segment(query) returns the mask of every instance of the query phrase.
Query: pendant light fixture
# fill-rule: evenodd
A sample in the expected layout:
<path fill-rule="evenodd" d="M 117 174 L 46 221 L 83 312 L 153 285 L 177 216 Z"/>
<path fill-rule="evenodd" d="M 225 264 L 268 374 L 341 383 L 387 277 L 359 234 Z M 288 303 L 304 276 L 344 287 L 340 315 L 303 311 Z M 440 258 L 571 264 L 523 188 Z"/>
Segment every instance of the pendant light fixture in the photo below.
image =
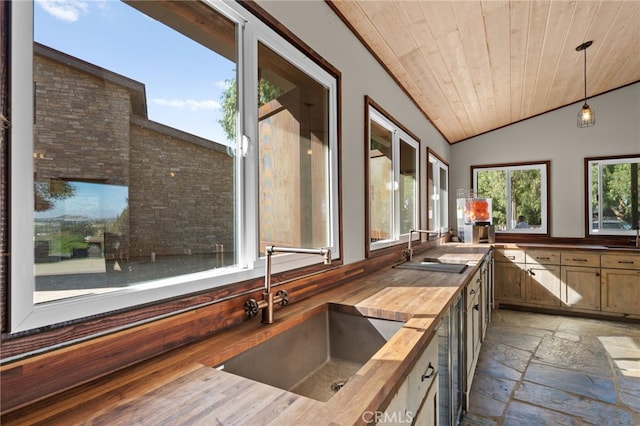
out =
<path fill-rule="evenodd" d="M 587 103 L 586 59 L 586 49 L 592 45 L 594 41 L 587 41 L 576 47 L 576 51 L 584 51 L 584 104 L 580 110 L 577 115 L 577 127 L 581 128 L 584 127 L 590 127 L 595 125 L 595 112 Z"/>

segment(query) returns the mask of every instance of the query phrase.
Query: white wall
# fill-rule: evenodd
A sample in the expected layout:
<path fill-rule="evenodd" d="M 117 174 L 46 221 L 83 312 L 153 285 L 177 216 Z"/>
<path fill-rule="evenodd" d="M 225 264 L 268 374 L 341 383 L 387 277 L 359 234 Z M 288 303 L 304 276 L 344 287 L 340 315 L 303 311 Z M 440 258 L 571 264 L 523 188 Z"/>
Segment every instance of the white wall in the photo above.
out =
<path fill-rule="evenodd" d="M 640 82 L 590 99 L 587 103 L 596 111 L 596 125 L 588 128 L 577 128 L 577 112 L 581 109 L 582 102 L 455 144 L 451 148 L 451 185 L 453 198 L 457 188 L 470 188 L 470 166 L 474 165 L 551 160 L 550 190 L 551 210 L 551 237 L 584 237 L 584 207 L 585 203 L 584 174 L 584 157 L 591 157 L 635 154 L 640 154 Z M 455 217 L 451 217 L 449 223 L 455 223 Z"/>
<path fill-rule="evenodd" d="M 448 161 L 450 146 L 352 33 L 322 0 L 302 1 L 280 1 L 266 0 L 257 3 L 342 73 L 341 96 L 342 124 L 342 173 L 341 178 L 342 194 L 343 242 L 344 263 L 351 263 L 364 258 L 365 236 L 364 222 L 365 214 L 365 196 L 364 175 L 365 143 L 364 102 L 365 94 L 369 96 L 410 131 L 421 140 L 421 183 L 426 182 L 426 146 L 430 147 Z M 422 185 L 422 211 L 426 212 L 426 188 Z M 422 224 L 426 223 L 426 213 L 423 213 Z"/>

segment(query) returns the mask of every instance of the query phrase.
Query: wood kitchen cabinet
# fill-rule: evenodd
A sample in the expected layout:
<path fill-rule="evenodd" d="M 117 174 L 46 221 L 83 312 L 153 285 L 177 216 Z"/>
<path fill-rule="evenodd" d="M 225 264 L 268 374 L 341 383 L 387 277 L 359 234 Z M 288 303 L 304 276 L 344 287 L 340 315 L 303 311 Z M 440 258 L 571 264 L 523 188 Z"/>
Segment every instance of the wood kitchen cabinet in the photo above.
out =
<path fill-rule="evenodd" d="M 494 264 L 495 279 L 494 283 L 495 287 L 495 296 L 496 302 L 510 302 L 525 303 L 526 292 L 525 253 L 521 250 L 497 249 L 494 254 L 495 266 Z"/>
<path fill-rule="evenodd" d="M 495 255 L 495 294 L 496 302 L 523 304 L 545 307 L 561 307 L 560 256 L 558 252 L 543 250 L 522 250 L 498 249 Z"/>
<path fill-rule="evenodd" d="M 550 308 L 571 312 L 607 314 L 613 317 L 625 316 L 640 317 L 640 253 L 631 251 L 577 250 L 557 250 L 546 248 L 516 249 L 496 248 L 495 253 L 495 298 L 497 304 L 514 305 L 531 307 Z"/>
<path fill-rule="evenodd" d="M 600 311 L 601 291 L 600 253 L 572 252 L 561 252 L 561 285 L 562 305 L 567 308 L 591 310 Z"/>
<path fill-rule="evenodd" d="M 634 315 L 640 315 L 640 255 L 633 254 L 625 255 L 602 254 L 601 259 L 602 272 L 601 283 L 601 311 Z"/>
<path fill-rule="evenodd" d="M 530 304 L 558 308 L 561 306 L 561 289 L 560 266 L 560 252 L 545 250 L 527 250 L 525 258 L 526 268 L 525 278 L 526 290 L 525 301 Z"/>

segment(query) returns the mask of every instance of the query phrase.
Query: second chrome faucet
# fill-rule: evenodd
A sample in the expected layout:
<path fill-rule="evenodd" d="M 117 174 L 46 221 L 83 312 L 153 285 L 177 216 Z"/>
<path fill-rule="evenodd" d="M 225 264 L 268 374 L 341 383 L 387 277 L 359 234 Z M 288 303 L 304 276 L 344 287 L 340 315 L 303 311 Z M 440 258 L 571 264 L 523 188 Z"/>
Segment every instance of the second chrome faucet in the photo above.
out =
<path fill-rule="evenodd" d="M 437 235 L 439 238 L 441 235 L 441 231 L 421 230 L 411 229 L 409 233 L 409 238 L 407 250 L 404 253 L 407 261 L 411 261 L 413 257 L 412 240 L 413 233 L 432 235 Z"/>
<path fill-rule="evenodd" d="M 327 265 L 331 264 L 331 250 L 327 248 L 314 249 L 306 248 L 278 247 L 272 245 L 267 247 L 265 251 L 266 258 L 265 277 L 265 286 L 262 300 L 258 301 L 254 299 L 250 299 L 245 302 L 244 306 L 245 314 L 251 318 L 257 316 L 259 310 L 262 309 L 262 323 L 267 324 L 273 323 L 273 309 L 275 304 L 279 304 L 283 306 L 287 305 L 289 300 L 288 293 L 284 290 L 279 290 L 274 294 L 271 289 L 271 257 L 274 252 L 287 253 L 312 254 L 322 255 L 324 258 L 324 264 Z"/>

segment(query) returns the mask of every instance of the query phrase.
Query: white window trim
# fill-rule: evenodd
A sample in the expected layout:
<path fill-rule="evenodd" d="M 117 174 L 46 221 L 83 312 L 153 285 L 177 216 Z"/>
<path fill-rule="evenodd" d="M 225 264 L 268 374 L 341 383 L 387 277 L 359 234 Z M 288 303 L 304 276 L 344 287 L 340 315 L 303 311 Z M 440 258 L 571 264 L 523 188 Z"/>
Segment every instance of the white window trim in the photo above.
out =
<path fill-rule="evenodd" d="M 585 188 L 588 208 L 588 221 L 586 225 L 588 230 L 588 236 L 595 236 L 601 235 L 619 236 L 636 235 L 636 230 L 632 223 L 632 230 L 626 230 L 606 229 L 601 226 L 597 231 L 592 229 L 593 206 L 591 188 L 593 184 L 591 169 L 594 165 L 598 165 L 598 199 L 603 200 L 602 191 L 602 167 L 607 165 L 618 164 L 622 164 L 640 161 L 640 157 L 624 157 L 626 158 L 606 159 L 595 159 L 587 161 L 587 170 L 586 172 L 588 177 L 587 188 Z M 598 203 L 599 209 L 598 216 L 602 221 L 602 205 Z"/>
<path fill-rule="evenodd" d="M 10 249 L 12 254 L 10 262 L 10 332 L 15 333 L 70 321 L 218 287 L 264 275 L 264 260 L 256 250 L 258 225 L 257 200 L 246 195 L 257 187 L 257 156 L 254 148 L 245 156 L 236 156 L 241 171 L 236 182 L 244 197 L 240 202 L 238 212 L 255 211 L 254 216 L 240 214 L 238 237 L 243 249 L 238 252 L 240 268 L 224 268 L 172 277 L 135 285 L 110 293 L 91 295 L 38 304 L 33 303 L 35 290 L 33 224 L 34 199 L 33 194 L 33 86 L 32 73 L 23 70 L 33 70 L 33 2 L 14 2 L 11 11 L 12 26 L 11 49 L 11 91 L 12 95 L 11 164 L 24 166 L 11 167 Z M 311 61 L 303 54 L 239 5 L 215 0 L 207 0 L 209 4 L 238 24 L 238 69 L 246 70 L 238 79 L 244 79 L 244 89 L 254 93 L 244 93 L 240 84 L 238 91 L 240 112 L 252 111 L 252 108 L 242 108 L 247 99 L 257 99 L 257 75 L 256 66 L 248 73 L 242 63 L 257 63 L 257 49 L 255 41 L 259 38 L 302 70 L 326 86 L 330 92 L 329 155 L 330 197 L 330 246 L 333 258 L 339 257 L 337 108 L 337 83 L 335 78 Z M 273 273 L 321 262 L 317 255 L 279 255 L 273 258 Z M 257 141 L 257 111 L 239 118 L 243 135 L 247 135 L 251 141 Z M 247 40 L 253 40 L 246 49 Z"/>
<path fill-rule="evenodd" d="M 419 143 L 415 139 L 372 106 L 369 106 L 369 129 L 372 121 L 392 132 L 393 182 L 397 185 L 399 181 L 400 141 L 403 141 L 415 149 L 416 155 L 416 181 L 414 207 L 414 219 L 417 229 L 419 220 L 419 203 L 420 185 L 419 170 L 420 154 Z M 409 233 L 400 234 L 400 209 L 399 190 L 395 188 L 394 195 L 394 204 L 393 209 L 394 215 L 392 229 L 393 233 L 392 238 L 384 240 L 369 243 L 370 250 L 376 250 L 392 246 L 400 243 L 409 241 Z M 370 139 L 367 143 L 367 152 L 370 152 Z M 414 234 L 414 239 L 420 239 L 419 234 Z M 368 234 L 372 231 L 367 230 Z"/>
<path fill-rule="evenodd" d="M 433 198 L 433 208 L 434 206 L 433 217 L 432 230 L 438 230 L 442 232 L 448 232 L 448 216 L 449 208 L 448 210 L 449 201 L 448 199 L 442 200 L 440 198 L 440 170 L 445 170 L 447 177 L 447 193 L 450 194 L 449 181 L 449 166 L 434 155 L 435 154 L 429 153 L 428 158 L 428 162 L 433 169 L 433 186 L 431 194 Z M 447 208 L 447 212 L 442 218 L 441 211 L 441 205 L 444 204 Z"/>
<path fill-rule="evenodd" d="M 506 182 L 506 192 L 511 198 L 511 185 L 510 172 L 520 170 L 540 170 L 541 174 L 541 214 L 542 222 L 540 228 L 516 228 L 509 224 L 507 229 L 503 231 L 496 230 L 495 233 L 532 234 L 548 234 L 548 210 L 547 206 L 548 194 L 547 192 L 548 184 L 547 168 L 546 163 L 535 163 L 537 164 L 494 167 L 478 167 L 473 170 L 473 187 L 477 189 L 478 185 L 477 180 L 477 175 L 479 172 L 496 171 L 506 171 L 507 175 Z M 506 214 L 507 218 L 512 217 L 511 203 L 506 203 Z"/>

